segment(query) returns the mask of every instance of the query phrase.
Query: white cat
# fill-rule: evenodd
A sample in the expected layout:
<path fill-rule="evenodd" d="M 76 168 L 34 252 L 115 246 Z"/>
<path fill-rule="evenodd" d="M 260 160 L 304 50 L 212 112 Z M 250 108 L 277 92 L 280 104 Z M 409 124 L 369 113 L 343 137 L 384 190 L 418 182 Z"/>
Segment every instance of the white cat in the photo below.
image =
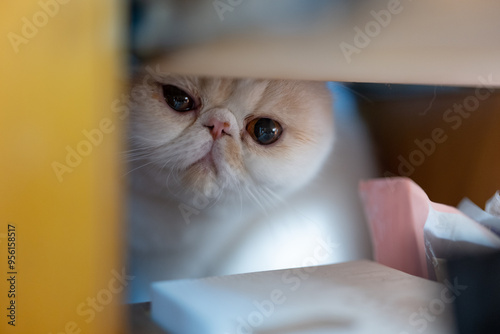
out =
<path fill-rule="evenodd" d="M 310 181 L 318 172 L 331 150 L 333 139 L 332 101 L 325 83 L 304 81 L 238 79 L 154 74 L 143 73 L 137 77 L 133 86 L 133 104 L 130 122 L 130 146 L 129 255 L 130 271 L 137 277 L 132 283 L 130 302 L 149 300 L 148 290 L 150 281 L 226 274 L 232 272 L 228 264 L 233 253 L 237 252 L 256 217 L 262 217 L 267 209 Z M 255 256 L 273 256 L 277 254 L 263 254 L 255 249 Z"/>

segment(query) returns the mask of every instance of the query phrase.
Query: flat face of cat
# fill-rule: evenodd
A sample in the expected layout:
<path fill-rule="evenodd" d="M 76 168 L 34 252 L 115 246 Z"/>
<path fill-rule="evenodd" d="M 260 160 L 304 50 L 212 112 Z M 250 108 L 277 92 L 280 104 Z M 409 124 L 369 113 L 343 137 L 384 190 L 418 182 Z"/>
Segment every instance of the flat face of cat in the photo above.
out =
<path fill-rule="evenodd" d="M 259 201 L 266 201 L 298 188 L 315 176 L 330 151 L 333 137 L 332 102 L 326 84 L 321 82 L 219 78 L 161 74 L 150 75 L 145 73 L 137 77 L 132 88 L 132 104 L 130 143 L 132 160 L 136 161 L 137 171 L 153 175 L 156 183 L 163 183 L 173 196 L 186 200 L 197 194 L 208 196 L 238 196 Z"/>

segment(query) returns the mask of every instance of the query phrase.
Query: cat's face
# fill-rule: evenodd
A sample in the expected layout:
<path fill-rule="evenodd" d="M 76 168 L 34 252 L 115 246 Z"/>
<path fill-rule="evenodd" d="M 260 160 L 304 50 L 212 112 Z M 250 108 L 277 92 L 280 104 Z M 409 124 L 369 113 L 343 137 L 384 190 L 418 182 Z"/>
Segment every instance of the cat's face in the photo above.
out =
<path fill-rule="evenodd" d="M 193 193 L 206 195 L 243 196 L 260 200 L 267 200 L 300 187 L 315 175 L 331 149 L 333 135 L 332 106 L 329 92 L 324 83 L 300 81 L 237 79 L 171 75 L 156 75 L 152 78 L 146 75 L 137 79 L 132 91 L 133 104 L 131 123 L 131 144 L 134 156 L 141 159 L 137 166 L 149 164 L 142 169 L 155 174 L 157 182 L 162 182 L 179 197 L 193 197 Z"/>

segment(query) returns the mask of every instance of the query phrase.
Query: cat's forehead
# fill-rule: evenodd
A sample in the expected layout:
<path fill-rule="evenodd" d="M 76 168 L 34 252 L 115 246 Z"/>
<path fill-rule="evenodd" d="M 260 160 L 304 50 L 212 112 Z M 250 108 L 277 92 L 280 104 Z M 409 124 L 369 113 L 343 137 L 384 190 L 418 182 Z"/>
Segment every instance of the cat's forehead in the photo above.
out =
<path fill-rule="evenodd" d="M 280 103 L 283 100 L 289 100 L 294 91 L 294 82 L 278 80 L 229 78 L 194 76 L 172 76 L 167 80 L 172 84 L 176 85 L 186 90 L 195 97 L 200 100 L 205 107 L 226 107 L 232 109 L 242 109 L 252 110 L 264 108 L 270 104 Z"/>

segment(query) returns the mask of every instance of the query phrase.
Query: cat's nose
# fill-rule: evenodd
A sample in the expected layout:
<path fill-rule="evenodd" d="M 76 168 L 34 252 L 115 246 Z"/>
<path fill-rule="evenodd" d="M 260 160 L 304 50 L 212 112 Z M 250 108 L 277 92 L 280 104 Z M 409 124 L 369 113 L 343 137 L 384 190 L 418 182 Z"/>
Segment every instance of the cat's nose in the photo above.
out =
<path fill-rule="evenodd" d="M 215 140 L 221 137 L 225 134 L 229 135 L 230 123 L 228 122 L 221 121 L 215 118 L 211 118 L 205 125 L 209 130 L 214 140 Z"/>

